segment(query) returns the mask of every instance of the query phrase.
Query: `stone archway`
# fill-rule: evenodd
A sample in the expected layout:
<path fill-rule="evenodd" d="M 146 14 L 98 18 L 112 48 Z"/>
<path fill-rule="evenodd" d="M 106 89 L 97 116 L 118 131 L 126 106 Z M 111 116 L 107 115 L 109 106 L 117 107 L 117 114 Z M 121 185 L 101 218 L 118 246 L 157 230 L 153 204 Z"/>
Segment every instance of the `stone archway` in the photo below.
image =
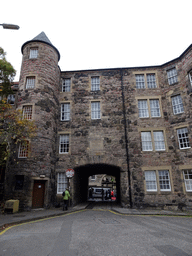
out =
<path fill-rule="evenodd" d="M 89 164 L 81 166 L 75 168 L 75 174 L 73 180 L 73 203 L 76 204 L 80 203 L 85 202 L 87 201 L 88 181 L 89 176 L 94 175 L 101 174 L 105 174 L 113 176 L 116 178 L 117 194 L 117 202 L 121 202 L 120 191 L 120 173 L 121 169 L 119 167 L 111 165 L 105 164 Z"/>

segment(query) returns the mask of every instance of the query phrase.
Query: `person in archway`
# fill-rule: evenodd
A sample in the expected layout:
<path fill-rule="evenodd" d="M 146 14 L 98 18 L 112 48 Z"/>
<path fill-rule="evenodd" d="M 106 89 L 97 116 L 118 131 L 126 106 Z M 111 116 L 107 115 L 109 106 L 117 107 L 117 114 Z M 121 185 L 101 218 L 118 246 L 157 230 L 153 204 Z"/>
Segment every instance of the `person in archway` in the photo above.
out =
<path fill-rule="evenodd" d="M 67 187 L 64 193 L 63 191 L 63 201 L 64 199 L 63 212 L 65 209 L 68 210 L 69 199 L 71 198 L 68 188 Z"/>

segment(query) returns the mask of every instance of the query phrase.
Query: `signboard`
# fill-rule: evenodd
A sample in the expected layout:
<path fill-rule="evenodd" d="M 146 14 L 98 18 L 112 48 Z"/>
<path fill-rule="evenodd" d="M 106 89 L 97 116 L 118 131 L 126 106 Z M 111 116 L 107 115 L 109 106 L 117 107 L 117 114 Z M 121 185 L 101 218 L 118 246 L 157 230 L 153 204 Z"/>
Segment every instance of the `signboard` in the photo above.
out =
<path fill-rule="evenodd" d="M 67 178 L 72 178 L 74 175 L 74 170 L 72 169 L 68 169 L 67 168 L 66 173 Z"/>

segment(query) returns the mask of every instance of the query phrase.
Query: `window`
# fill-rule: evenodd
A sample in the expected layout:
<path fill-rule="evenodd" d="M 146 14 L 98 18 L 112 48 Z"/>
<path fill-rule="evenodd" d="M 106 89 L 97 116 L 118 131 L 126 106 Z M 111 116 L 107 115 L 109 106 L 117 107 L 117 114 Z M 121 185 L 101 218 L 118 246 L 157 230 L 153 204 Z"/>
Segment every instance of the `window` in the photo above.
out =
<path fill-rule="evenodd" d="M 184 112 L 184 110 L 181 96 L 179 95 L 175 96 L 172 97 L 172 101 L 173 111 L 174 115 L 179 114 Z"/>
<path fill-rule="evenodd" d="M 28 157 L 29 149 L 29 141 L 23 141 L 22 143 L 21 141 L 19 148 L 19 152 L 18 157 L 21 158 L 27 158 Z"/>
<path fill-rule="evenodd" d="M 156 176 L 156 172 L 154 171 L 145 171 L 145 175 L 146 189 L 148 191 L 157 191 L 157 187 Z"/>
<path fill-rule="evenodd" d="M 65 103 L 61 104 L 61 121 L 66 121 L 70 120 L 70 103 Z"/>
<path fill-rule="evenodd" d="M 30 57 L 28 58 L 32 59 L 33 58 L 37 58 L 38 56 L 38 48 L 31 48 L 30 51 Z"/>
<path fill-rule="evenodd" d="M 156 78 L 155 74 L 137 74 L 135 75 L 136 79 L 136 88 L 139 89 L 144 89 L 146 88 L 145 84 L 145 80 L 147 83 L 147 87 L 150 89 L 156 88 L 157 87 L 156 82 Z"/>
<path fill-rule="evenodd" d="M 179 144 L 180 149 L 190 148 L 189 144 L 189 140 L 188 129 L 186 128 L 180 128 L 182 129 L 177 129 L 177 133 Z"/>
<path fill-rule="evenodd" d="M 145 171 L 145 176 L 146 190 L 150 192 L 151 191 L 157 191 L 159 189 L 161 191 L 171 191 L 170 179 L 169 175 L 169 171 L 167 170 L 163 170 L 155 171 L 157 170 L 153 170 L 151 171 Z"/>
<path fill-rule="evenodd" d="M 152 131 L 149 131 L 145 132 L 141 132 L 142 150 L 143 151 L 154 151 L 152 150 L 159 151 L 165 151 L 165 146 L 164 135 L 163 131 L 156 131 L 150 132 Z"/>
<path fill-rule="evenodd" d="M 145 88 L 145 82 L 144 75 L 136 75 L 136 87 L 137 89 L 141 89 Z"/>
<path fill-rule="evenodd" d="M 141 118 L 148 117 L 149 117 L 148 107 L 147 100 L 138 100 L 139 117 Z"/>
<path fill-rule="evenodd" d="M 92 180 L 96 180 L 96 175 L 93 175 L 89 178 Z"/>
<path fill-rule="evenodd" d="M 191 192 L 192 192 L 192 170 L 184 170 L 183 172 L 185 185 L 186 191 Z"/>
<path fill-rule="evenodd" d="M 35 77 L 27 77 L 26 82 L 26 89 L 31 89 L 35 87 Z"/>
<path fill-rule="evenodd" d="M 63 79 L 62 90 L 62 92 L 70 92 L 71 88 L 71 79 Z"/>
<path fill-rule="evenodd" d="M 157 86 L 156 85 L 156 81 L 155 74 L 147 74 L 147 84 L 149 89 L 156 88 Z"/>
<path fill-rule="evenodd" d="M 68 184 L 67 182 L 67 178 L 65 173 L 58 173 L 57 176 L 57 192 L 58 194 L 62 194 L 66 189 Z"/>
<path fill-rule="evenodd" d="M 100 89 L 100 78 L 98 77 L 92 77 L 91 80 L 91 90 L 94 91 L 99 91 Z"/>
<path fill-rule="evenodd" d="M 14 105 L 15 101 L 15 95 L 13 94 L 9 95 L 8 95 L 7 99 L 7 103 L 12 104 L 10 105 Z"/>
<path fill-rule="evenodd" d="M 63 135 L 60 135 L 60 140 L 59 149 L 59 153 L 69 153 L 69 135 L 67 134 Z"/>
<path fill-rule="evenodd" d="M 188 75 L 189 75 L 189 78 L 190 84 L 192 87 L 192 70 L 191 70 Z"/>
<path fill-rule="evenodd" d="M 24 175 L 16 175 L 15 177 L 16 181 L 15 186 L 15 190 L 23 190 L 24 180 Z"/>
<path fill-rule="evenodd" d="M 161 116 L 160 111 L 159 99 L 152 99 L 148 100 L 138 100 L 139 117 L 141 118 L 145 118 L 149 117 L 149 114 L 148 107 L 150 107 L 150 117 L 159 117 Z"/>
<path fill-rule="evenodd" d="M 91 119 L 100 119 L 101 114 L 100 113 L 100 102 L 91 102 Z"/>
<path fill-rule="evenodd" d="M 177 72 L 176 68 L 173 68 L 167 71 L 168 82 L 170 86 L 171 85 L 178 82 L 177 73 Z"/>
<path fill-rule="evenodd" d="M 23 106 L 23 118 L 29 120 L 33 119 L 32 118 L 32 106 L 30 105 L 26 105 L 28 106 Z"/>

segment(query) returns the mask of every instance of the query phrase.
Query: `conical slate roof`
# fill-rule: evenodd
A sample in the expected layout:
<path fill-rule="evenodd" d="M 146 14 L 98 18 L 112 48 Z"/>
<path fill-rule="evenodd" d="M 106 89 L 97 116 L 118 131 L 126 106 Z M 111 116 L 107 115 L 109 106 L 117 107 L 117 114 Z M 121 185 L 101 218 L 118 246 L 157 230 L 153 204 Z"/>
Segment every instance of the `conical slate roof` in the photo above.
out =
<path fill-rule="evenodd" d="M 24 43 L 21 49 L 22 54 L 23 53 L 23 49 L 25 45 L 31 42 L 42 42 L 47 44 L 53 47 L 56 51 L 58 55 L 58 62 L 60 59 L 60 54 L 56 47 L 52 45 L 51 41 L 50 41 L 44 32 L 41 32 L 41 33 L 31 40 Z"/>

